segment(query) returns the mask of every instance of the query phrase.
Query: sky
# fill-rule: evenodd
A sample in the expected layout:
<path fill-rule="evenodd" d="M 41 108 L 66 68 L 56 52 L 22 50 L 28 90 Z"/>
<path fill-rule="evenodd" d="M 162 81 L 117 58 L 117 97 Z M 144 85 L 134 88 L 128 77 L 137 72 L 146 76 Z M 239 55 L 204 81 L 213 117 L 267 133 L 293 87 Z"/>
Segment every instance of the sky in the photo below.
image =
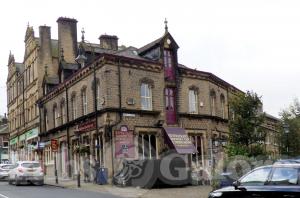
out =
<path fill-rule="evenodd" d="M 35 36 L 38 36 L 38 27 L 42 25 L 51 26 L 52 39 L 57 39 L 57 18 L 62 16 L 78 19 L 78 41 L 81 36 L 80 32 L 83 27 L 85 31 L 85 39 L 94 43 L 99 43 L 98 37 L 102 34 L 118 35 L 120 45 L 141 47 L 163 35 L 164 31 L 164 21 L 167 17 L 169 30 L 179 46 L 178 57 L 180 63 L 192 68 L 213 73 L 224 80 L 244 91 L 251 90 L 262 96 L 264 111 L 275 116 L 281 111 L 289 106 L 295 98 L 300 98 L 300 11 L 300 1 L 296 0 L 168 0 L 153 0 L 149 1 L 139 0 L 111 0 L 107 1 L 101 0 L 58 0 L 47 1 L 35 0 L 29 0 L 23 1 L 12 0 L 1 2 L 0 15 L 1 28 L 0 33 L 0 114 L 7 112 L 6 103 L 6 86 L 8 57 L 10 49 L 17 62 L 23 62 L 24 52 L 24 38 L 27 25 L 34 26 Z"/>

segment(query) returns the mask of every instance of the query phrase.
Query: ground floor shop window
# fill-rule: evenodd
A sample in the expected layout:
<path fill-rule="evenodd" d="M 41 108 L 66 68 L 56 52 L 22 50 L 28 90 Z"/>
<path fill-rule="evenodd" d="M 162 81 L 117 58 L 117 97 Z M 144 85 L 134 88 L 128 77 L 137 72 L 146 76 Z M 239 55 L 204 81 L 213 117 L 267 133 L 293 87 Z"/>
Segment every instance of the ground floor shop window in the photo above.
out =
<path fill-rule="evenodd" d="M 67 143 L 65 142 L 61 142 L 60 145 L 59 160 L 60 164 L 59 162 L 59 169 L 62 177 L 63 175 L 63 177 L 67 176 L 67 166 L 68 158 Z"/>
<path fill-rule="evenodd" d="M 102 134 L 99 135 L 99 139 L 98 141 L 97 135 L 94 135 L 93 140 L 94 138 L 94 152 L 93 156 L 94 154 L 94 158 L 98 163 L 99 161 L 99 164 L 103 166 L 104 164 L 104 153 L 103 148 L 104 150 L 103 143 L 104 143 Z M 97 142 L 99 141 L 99 143 Z"/>
<path fill-rule="evenodd" d="M 45 147 L 44 153 L 45 159 L 45 165 L 49 165 L 54 164 L 54 156 L 52 150 L 50 146 L 46 147 Z"/>
<path fill-rule="evenodd" d="M 157 144 L 156 143 L 156 137 L 154 134 L 140 133 L 138 137 L 138 143 L 139 159 L 155 159 L 156 157 Z"/>
<path fill-rule="evenodd" d="M 203 143 L 203 139 L 202 135 L 190 135 L 190 138 L 195 147 L 197 152 L 190 154 L 191 163 L 192 167 L 203 167 L 204 163 L 204 155 L 203 150 L 204 152 Z"/>
<path fill-rule="evenodd" d="M 79 151 L 79 146 L 78 142 L 79 144 L 78 140 L 73 140 L 72 143 L 72 148 L 73 160 L 73 164 L 72 162 L 74 174 L 77 174 L 78 172 L 78 167 Z"/>

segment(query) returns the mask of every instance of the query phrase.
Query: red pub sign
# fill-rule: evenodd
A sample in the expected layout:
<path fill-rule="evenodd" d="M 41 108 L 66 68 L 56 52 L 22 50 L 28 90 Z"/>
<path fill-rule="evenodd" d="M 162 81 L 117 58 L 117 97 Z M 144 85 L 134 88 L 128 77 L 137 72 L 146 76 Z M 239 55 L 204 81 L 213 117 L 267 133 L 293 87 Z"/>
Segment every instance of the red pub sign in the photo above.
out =
<path fill-rule="evenodd" d="M 85 132 L 90 131 L 96 129 L 96 122 L 94 118 L 93 120 L 91 120 L 78 124 L 77 128 L 78 126 L 77 130 L 81 132 Z"/>
<path fill-rule="evenodd" d="M 122 126 L 120 130 L 115 131 L 115 157 L 118 158 L 135 158 L 135 154 L 134 139 L 133 131 L 131 130 L 127 130 L 127 127 Z"/>
<path fill-rule="evenodd" d="M 51 146 L 52 152 L 57 152 L 58 150 L 58 140 L 54 139 L 52 139 L 51 142 Z"/>

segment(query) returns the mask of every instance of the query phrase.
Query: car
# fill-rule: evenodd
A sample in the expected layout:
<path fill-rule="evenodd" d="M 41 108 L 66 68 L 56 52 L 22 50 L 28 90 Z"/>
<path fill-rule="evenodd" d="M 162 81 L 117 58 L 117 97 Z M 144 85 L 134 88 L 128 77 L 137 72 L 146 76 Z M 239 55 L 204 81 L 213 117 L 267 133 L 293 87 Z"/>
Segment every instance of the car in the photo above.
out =
<path fill-rule="evenodd" d="M 246 198 L 255 197 L 266 198 L 273 197 L 271 198 L 294 197 L 300 197 L 300 163 L 289 163 L 291 164 L 283 163 L 276 163 L 272 165 L 259 167 L 251 171 L 243 176 L 238 180 L 234 182 L 232 186 L 227 187 L 223 188 L 213 191 L 209 194 L 209 198 Z"/>
<path fill-rule="evenodd" d="M 13 183 L 17 186 L 23 183 L 30 183 L 39 185 L 43 185 L 44 183 L 44 172 L 39 162 L 37 161 L 20 161 L 18 162 L 12 166 L 12 169 L 10 170 L 8 176 L 9 174 L 8 180 L 9 184 L 13 184 Z"/>
<path fill-rule="evenodd" d="M 6 179 L 8 178 L 8 174 L 12 166 L 12 164 L 0 164 L 0 178 L 1 180 Z"/>

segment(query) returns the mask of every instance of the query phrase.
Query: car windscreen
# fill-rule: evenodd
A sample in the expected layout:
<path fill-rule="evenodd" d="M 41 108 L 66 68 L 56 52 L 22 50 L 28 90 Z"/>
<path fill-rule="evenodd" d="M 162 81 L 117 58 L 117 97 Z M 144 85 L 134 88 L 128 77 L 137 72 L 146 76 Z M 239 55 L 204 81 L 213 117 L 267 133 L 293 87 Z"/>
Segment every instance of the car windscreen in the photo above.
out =
<path fill-rule="evenodd" d="M 25 168 L 36 168 L 40 167 L 40 164 L 38 163 L 22 163 L 21 166 Z"/>

